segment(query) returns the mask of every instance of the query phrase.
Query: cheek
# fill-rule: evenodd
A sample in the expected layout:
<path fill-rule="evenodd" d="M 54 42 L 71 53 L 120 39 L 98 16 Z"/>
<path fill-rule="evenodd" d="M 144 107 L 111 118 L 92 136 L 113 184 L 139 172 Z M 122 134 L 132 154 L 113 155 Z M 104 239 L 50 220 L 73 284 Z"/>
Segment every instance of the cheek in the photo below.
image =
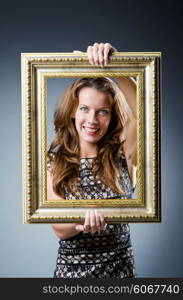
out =
<path fill-rule="evenodd" d="M 109 118 L 102 120 L 102 127 L 108 129 L 110 122 L 110 118 Z"/>
<path fill-rule="evenodd" d="M 78 112 L 77 112 L 75 116 L 75 122 L 76 126 L 81 124 L 84 123 L 85 119 L 84 115 Z"/>

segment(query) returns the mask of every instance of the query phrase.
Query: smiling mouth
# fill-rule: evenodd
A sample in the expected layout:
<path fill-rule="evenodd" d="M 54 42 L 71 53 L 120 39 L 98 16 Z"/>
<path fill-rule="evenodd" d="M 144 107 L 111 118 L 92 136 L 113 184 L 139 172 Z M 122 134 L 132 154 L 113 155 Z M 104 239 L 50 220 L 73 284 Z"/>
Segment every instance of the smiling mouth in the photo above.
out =
<path fill-rule="evenodd" d="M 100 129 L 101 128 L 97 128 L 87 127 L 83 126 L 83 128 L 84 128 L 86 132 L 91 133 L 95 133 L 99 131 Z"/>

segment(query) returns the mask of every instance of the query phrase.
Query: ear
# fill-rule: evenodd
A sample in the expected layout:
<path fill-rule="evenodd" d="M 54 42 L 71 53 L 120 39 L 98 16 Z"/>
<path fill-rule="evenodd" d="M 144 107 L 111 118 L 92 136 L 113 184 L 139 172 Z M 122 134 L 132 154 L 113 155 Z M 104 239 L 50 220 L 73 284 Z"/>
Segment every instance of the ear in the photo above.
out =
<path fill-rule="evenodd" d="M 75 113 L 74 111 L 71 115 L 71 118 L 75 119 Z"/>
<path fill-rule="evenodd" d="M 70 116 L 71 118 L 75 119 L 76 109 L 75 107 L 74 107 Z"/>

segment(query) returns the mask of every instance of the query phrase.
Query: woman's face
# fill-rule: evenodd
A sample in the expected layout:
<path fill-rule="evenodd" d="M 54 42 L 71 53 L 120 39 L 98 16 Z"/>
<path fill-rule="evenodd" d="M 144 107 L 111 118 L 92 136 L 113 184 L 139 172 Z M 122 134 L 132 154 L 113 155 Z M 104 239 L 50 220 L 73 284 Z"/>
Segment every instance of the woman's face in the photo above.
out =
<path fill-rule="evenodd" d="M 74 115 L 76 129 L 79 135 L 80 145 L 86 146 L 86 144 L 90 144 L 94 145 L 104 136 L 108 129 L 111 118 L 112 109 L 111 104 L 110 98 L 111 96 L 104 92 L 102 92 L 94 88 L 90 87 L 83 87 L 79 92 L 79 102 L 78 106 Z"/>

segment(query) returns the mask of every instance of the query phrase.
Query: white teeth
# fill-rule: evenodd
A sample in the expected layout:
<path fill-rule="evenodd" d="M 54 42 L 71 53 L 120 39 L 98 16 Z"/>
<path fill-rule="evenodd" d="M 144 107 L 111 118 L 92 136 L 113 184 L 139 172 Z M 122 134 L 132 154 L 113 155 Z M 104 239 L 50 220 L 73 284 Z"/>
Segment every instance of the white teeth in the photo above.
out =
<path fill-rule="evenodd" d="M 98 127 L 97 129 L 93 129 L 89 128 L 91 129 L 85 127 L 85 130 L 88 132 L 94 132 L 98 131 Z"/>
<path fill-rule="evenodd" d="M 87 132 L 95 132 L 99 129 L 86 129 Z"/>

